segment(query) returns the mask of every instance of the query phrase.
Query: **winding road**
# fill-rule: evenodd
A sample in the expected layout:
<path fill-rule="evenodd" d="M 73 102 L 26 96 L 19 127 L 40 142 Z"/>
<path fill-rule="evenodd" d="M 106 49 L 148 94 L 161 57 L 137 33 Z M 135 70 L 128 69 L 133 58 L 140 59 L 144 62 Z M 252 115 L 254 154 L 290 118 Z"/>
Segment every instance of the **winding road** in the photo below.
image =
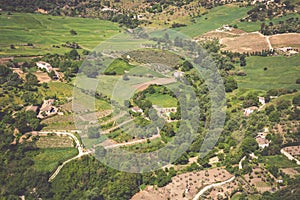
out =
<path fill-rule="evenodd" d="M 65 132 L 59 132 L 49 131 L 47 132 L 38 132 L 39 135 L 43 134 L 53 133 L 59 136 L 68 136 L 72 138 L 74 140 L 76 144 L 76 148 L 78 149 L 78 155 L 74 157 L 67 160 L 61 164 L 51 176 L 48 181 L 50 182 L 54 180 L 55 178 L 59 173 L 64 166 L 65 165 L 71 161 L 77 159 L 81 157 L 92 153 L 92 151 L 91 150 L 87 151 L 85 151 L 79 140 L 76 136 L 71 133 Z"/>
<path fill-rule="evenodd" d="M 218 187 L 225 184 L 233 181 L 236 177 L 234 175 L 233 177 L 225 181 L 218 183 L 216 183 L 206 186 L 197 193 L 197 195 L 192 199 L 194 200 L 198 200 L 201 196 L 202 195 L 208 190 L 214 187 Z"/>

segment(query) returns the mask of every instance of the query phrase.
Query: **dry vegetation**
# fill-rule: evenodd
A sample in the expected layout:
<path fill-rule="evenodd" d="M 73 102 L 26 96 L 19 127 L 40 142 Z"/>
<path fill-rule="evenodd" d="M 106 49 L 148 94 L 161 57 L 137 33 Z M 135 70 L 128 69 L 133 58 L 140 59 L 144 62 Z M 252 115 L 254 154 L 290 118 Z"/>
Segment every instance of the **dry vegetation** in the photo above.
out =
<path fill-rule="evenodd" d="M 260 51 L 264 50 L 269 49 L 268 43 L 266 39 L 262 34 L 258 33 L 248 33 L 250 34 L 245 34 L 239 35 L 236 37 L 224 38 L 220 40 L 220 43 L 226 46 L 222 49 L 225 50 L 227 50 L 235 52 L 247 52 L 252 53 L 250 52 Z"/>
<path fill-rule="evenodd" d="M 270 192 L 274 186 L 273 183 L 268 182 L 268 177 L 272 176 L 272 175 L 268 173 L 268 171 L 258 166 L 254 166 L 256 167 L 253 167 L 253 171 L 249 174 L 246 174 L 244 177 L 247 182 L 252 186 L 256 188 L 257 190 L 258 191 L 262 193 L 266 191 L 268 191 Z"/>
<path fill-rule="evenodd" d="M 287 47 L 300 48 L 300 34 L 298 33 L 288 33 L 290 34 L 285 34 L 275 35 L 270 37 L 270 41 L 273 47 L 274 48 L 283 47 Z"/>
<path fill-rule="evenodd" d="M 197 194 L 199 190 L 205 186 L 216 182 L 223 181 L 230 179 L 233 176 L 224 169 L 214 168 L 216 169 L 212 169 L 195 172 L 185 173 L 172 178 L 172 182 L 166 186 L 161 188 L 157 188 L 156 186 L 149 186 L 144 190 L 140 192 L 133 196 L 132 200 L 142 200 L 140 199 L 149 200 L 165 200 L 168 198 L 173 200 L 192 199 Z"/>
<path fill-rule="evenodd" d="M 71 138 L 64 136 L 47 136 L 45 137 L 40 137 L 36 144 L 38 148 L 62 148 L 73 147 L 73 140 Z"/>

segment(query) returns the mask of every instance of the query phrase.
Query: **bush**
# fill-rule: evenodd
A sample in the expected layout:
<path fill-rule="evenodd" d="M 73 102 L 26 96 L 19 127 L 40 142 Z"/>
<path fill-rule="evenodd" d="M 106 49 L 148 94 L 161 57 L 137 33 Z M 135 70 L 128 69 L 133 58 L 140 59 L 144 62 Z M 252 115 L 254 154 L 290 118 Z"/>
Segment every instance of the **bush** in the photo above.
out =
<path fill-rule="evenodd" d="M 88 129 L 88 133 L 87 134 L 89 139 L 93 139 L 98 138 L 100 137 L 99 128 L 97 127 L 89 127 Z"/>
<path fill-rule="evenodd" d="M 292 101 L 293 104 L 297 106 L 300 106 L 300 94 L 296 96 L 295 96 Z"/>

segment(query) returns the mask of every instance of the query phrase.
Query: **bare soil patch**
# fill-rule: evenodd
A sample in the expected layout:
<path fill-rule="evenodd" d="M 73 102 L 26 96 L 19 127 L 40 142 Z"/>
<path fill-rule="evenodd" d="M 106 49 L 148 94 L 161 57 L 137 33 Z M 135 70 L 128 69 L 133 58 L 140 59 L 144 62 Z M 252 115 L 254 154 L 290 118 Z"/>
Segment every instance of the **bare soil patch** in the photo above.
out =
<path fill-rule="evenodd" d="M 64 136 L 47 136 L 45 137 L 40 137 L 36 144 L 38 148 L 60 148 L 73 147 L 73 141 L 70 137 Z"/>
<path fill-rule="evenodd" d="M 221 39 L 220 42 L 223 46 L 224 44 L 226 46 L 222 49 L 225 50 L 236 52 L 246 52 L 244 53 L 251 52 L 260 51 L 264 50 L 269 49 L 268 43 L 265 37 L 259 33 L 251 33 L 247 34 L 243 34 L 236 37 L 224 38 Z"/>
<path fill-rule="evenodd" d="M 288 34 L 282 34 L 278 35 L 270 36 L 270 41 L 273 47 L 273 48 L 286 47 L 300 48 L 300 34 L 298 33 L 290 33 Z"/>
<path fill-rule="evenodd" d="M 286 147 L 282 149 L 287 152 L 293 156 L 295 156 L 300 155 L 300 146 L 289 146 L 291 147 Z"/>
<path fill-rule="evenodd" d="M 48 83 L 52 80 L 51 79 L 48 75 L 47 73 L 40 71 L 36 71 L 38 72 L 32 73 L 36 75 L 39 82 L 40 83 Z"/>
<path fill-rule="evenodd" d="M 169 198 L 173 200 L 192 199 L 198 192 L 202 187 L 206 186 L 219 181 L 221 182 L 229 179 L 233 176 L 224 169 L 216 168 L 215 169 L 203 170 L 202 171 L 185 173 L 172 178 L 172 182 L 166 186 L 161 188 L 154 186 L 147 186 L 146 189 L 138 193 L 132 197 L 132 200 L 142 200 L 140 199 L 149 200 L 165 200 Z M 185 197 L 182 196 L 185 192 Z"/>
<path fill-rule="evenodd" d="M 295 177 L 295 176 L 299 175 L 299 172 L 292 168 L 281 168 L 283 169 L 279 169 L 284 173 L 290 175 L 291 177 Z"/>

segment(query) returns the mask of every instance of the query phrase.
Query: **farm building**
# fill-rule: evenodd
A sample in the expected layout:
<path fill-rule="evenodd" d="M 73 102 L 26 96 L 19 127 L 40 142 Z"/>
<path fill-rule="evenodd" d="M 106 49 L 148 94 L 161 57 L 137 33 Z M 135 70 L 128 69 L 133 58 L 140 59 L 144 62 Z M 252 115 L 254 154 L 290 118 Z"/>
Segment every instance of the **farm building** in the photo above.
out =
<path fill-rule="evenodd" d="M 57 114 L 58 110 L 58 108 L 54 106 L 53 107 L 53 103 L 56 101 L 54 99 L 50 99 L 48 100 L 44 100 L 42 107 L 41 105 L 40 111 L 38 115 L 38 118 L 42 119 L 53 115 Z"/>
<path fill-rule="evenodd" d="M 258 107 L 254 106 L 244 109 L 244 116 L 248 116 L 254 112 L 255 111 L 259 109 Z"/>
<path fill-rule="evenodd" d="M 265 98 L 263 97 L 257 97 L 259 98 L 259 102 L 263 105 L 267 104 L 266 103 Z"/>
<path fill-rule="evenodd" d="M 266 139 L 266 134 L 268 133 L 262 132 L 261 132 L 257 134 L 256 138 L 255 138 L 260 148 L 264 149 L 265 148 L 269 146 L 270 142 L 270 141 Z"/>
<path fill-rule="evenodd" d="M 49 73 L 53 70 L 52 66 L 48 63 L 41 61 L 37 62 L 36 65 L 37 65 L 39 69 L 44 70 L 45 70 Z"/>
<path fill-rule="evenodd" d="M 185 72 L 177 71 L 175 72 L 173 73 L 175 74 L 173 74 L 175 78 L 179 78 L 183 77 L 184 73 Z"/>
<path fill-rule="evenodd" d="M 141 113 L 144 111 L 142 109 L 137 106 L 136 106 L 131 109 L 134 113 Z"/>

